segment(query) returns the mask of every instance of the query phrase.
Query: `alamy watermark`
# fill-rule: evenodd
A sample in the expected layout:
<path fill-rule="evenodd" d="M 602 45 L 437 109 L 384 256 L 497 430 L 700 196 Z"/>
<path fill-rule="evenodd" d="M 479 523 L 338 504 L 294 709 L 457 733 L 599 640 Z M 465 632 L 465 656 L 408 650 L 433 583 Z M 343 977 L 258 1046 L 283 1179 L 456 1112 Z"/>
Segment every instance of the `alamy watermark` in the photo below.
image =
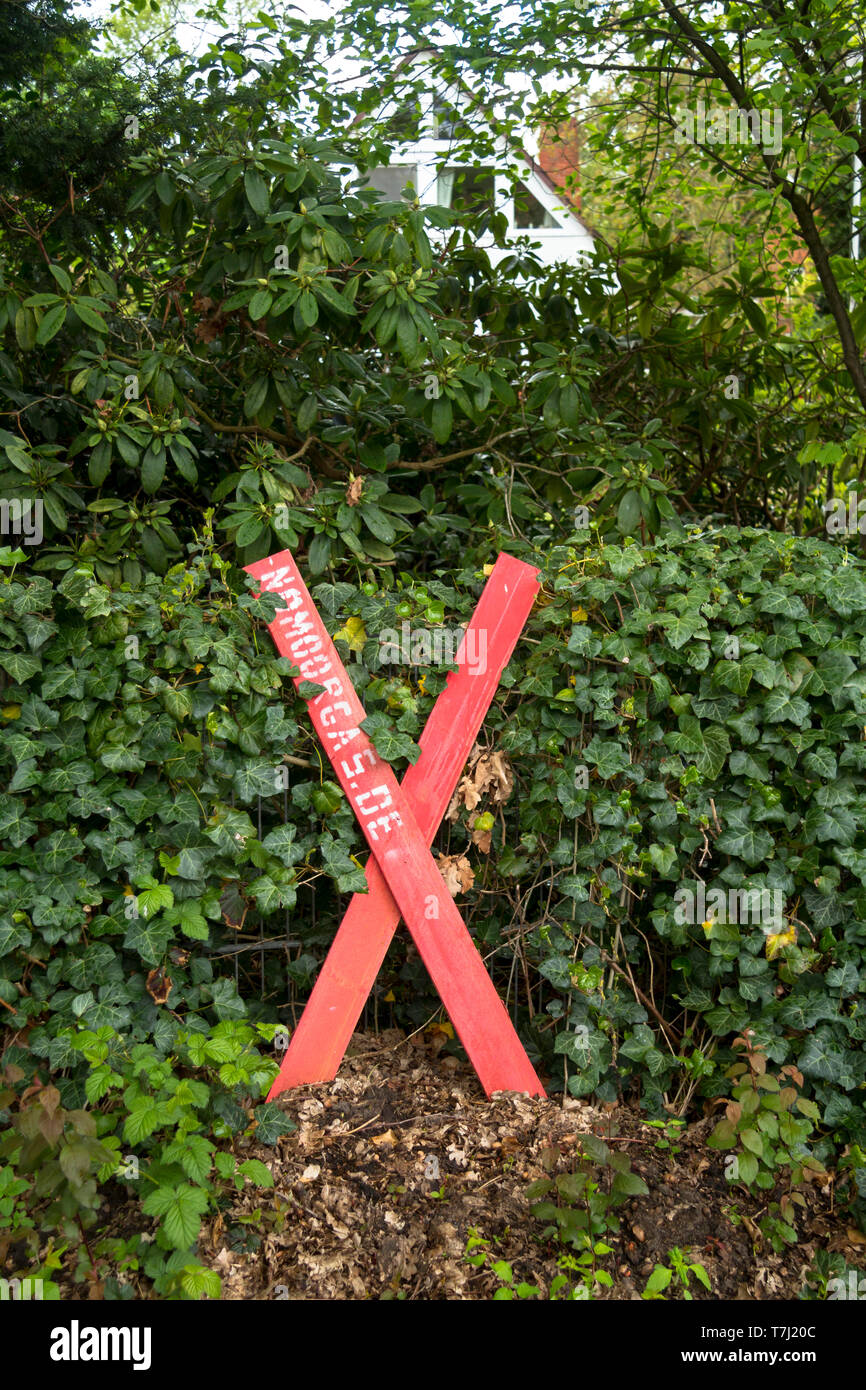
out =
<path fill-rule="evenodd" d="M 43 538 L 43 499 L 29 500 L 0 498 L 0 535 L 21 537 L 26 545 L 39 545 Z"/>
<path fill-rule="evenodd" d="M 392 628 L 383 629 L 379 636 L 379 659 L 382 664 L 389 663 L 407 665 L 455 664 L 465 666 L 471 675 L 483 675 L 487 669 L 487 629 L 470 627 L 451 629 L 443 627 L 434 629 L 412 628 L 408 621 L 402 621 L 400 632 Z"/>
<path fill-rule="evenodd" d="M 785 923 L 785 898 L 782 891 L 763 888 L 730 888 L 712 887 L 707 889 L 703 881 L 697 880 L 693 888 L 678 888 L 674 894 L 675 908 L 674 919 L 679 925 L 712 922 L 736 924 L 759 923 L 770 929 Z"/>
<path fill-rule="evenodd" d="M 677 144 L 690 143 L 699 145 L 760 144 L 764 152 L 778 154 L 782 149 L 783 113 L 779 108 L 761 111 L 754 108 L 746 110 L 735 107 L 711 107 L 708 111 L 704 100 L 698 100 L 695 111 L 683 109 L 677 113 L 675 125 L 675 139 Z"/>
<path fill-rule="evenodd" d="M 43 1280 L 39 1278 L 27 1278 L 21 1279 L 16 1277 L 11 1279 L 0 1278 L 0 1301 L 43 1301 Z"/>
<path fill-rule="evenodd" d="M 829 535 L 854 535 L 859 534 L 866 535 L 866 499 L 860 499 L 855 490 L 842 497 L 835 497 L 822 504 L 822 509 L 825 515 L 825 529 Z"/>
<path fill-rule="evenodd" d="M 148 1327 L 81 1326 L 77 1319 L 73 1319 L 69 1327 L 59 1326 L 52 1329 L 49 1356 L 52 1361 L 72 1361 L 131 1362 L 133 1371 L 146 1370 L 151 1366 L 152 1330 Z"/>

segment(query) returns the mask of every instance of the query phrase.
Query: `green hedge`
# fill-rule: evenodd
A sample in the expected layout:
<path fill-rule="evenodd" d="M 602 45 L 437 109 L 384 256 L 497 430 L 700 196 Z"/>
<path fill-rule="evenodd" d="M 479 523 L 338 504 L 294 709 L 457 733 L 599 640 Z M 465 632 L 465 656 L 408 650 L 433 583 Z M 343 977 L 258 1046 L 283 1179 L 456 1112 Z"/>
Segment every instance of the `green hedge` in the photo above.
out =
<path fill-rule="evenodd" d="M 459 902 L 534 1055 L 571 1093 L 609 1098 L 633 1089 L 653 1116 L 727 1091 L 732 1038 L 748 1027 L 773 1063 L 797 1066 L 819 1108 L 823 1157 L 843 1144 L 866 1144 L 863 945 L 866 940 L 866 566 L 837 546 L 732 528 L 672 534 L 652 545 L 603 546 L 586 531 L 540 558 L 518 542 L 515 553 L 543 565 L 544 589 L 485 723 L 485 738 L 510 760 L 516 785 L 501 807 L 487 791 L 473 815 L 495 811 L 488 853 L 463 811 L 442 847 L 469 857 L 477 882 Z M 85 1183 L 120 1175 L 144 1196 L 144 1210 L 160 1217 L 165 1275 L 193 1281 L 195 1234 L 220 1172 L 211 1139 L 259 1126 L 259 1137 L 277 1137 L 276 1107 L 258 1105 L 278 1064 L 271 1040 L 287 984 L 307 984 L 341 915 L 341 896 L 362 887 L 363 842 L 347 805 L 321 763 L 303 705 L 264 627 L 275 600 L 256 600 L 203 536 L 183 567 L 111 590 L 80 561 L 56 585 L 7 551 L 0 590 L 4 791 L 1 797 L 0 993 L 13 1034 L 4 1104 L 14 1109 L 32 1078 L 55 1081 L 65 1113 L 95 1115 L 93 1134 L 55 1136 L 55 1147 L 92 1146 L 60 1166 L 58 1224 L 97 1201 Z M 313 590 L 366 704 L 379 750 L 404 765 L 447 673 L 380 666 L 378 634 L 401 626 L 464 622 L 474 607 L 492 551 L 487 540 L 460 571 L 427 576 L 388 571 L 361 586 L 334 577 Z M 233 974 L 209 953 L 246 911 L 246 924 L 301 939 L 300 955 L 270 954 L 267 989 L 239 997 Z M 683 912 L 684 894 L 700 877 L 708 890 L 767 890 L 779 917 L 734 922 Z M 436 1000 L 412 953 L 391 965 L 398 1021 L 423 1020 Z M 4 1151 L 34 1175 L 37 1157 L 17 1135 Z M 315 922 L 300 896 L 315 879 L 326 886 Z M 138 1156 L 139 1176 L 128 1177 L 128 1152 Z"/>

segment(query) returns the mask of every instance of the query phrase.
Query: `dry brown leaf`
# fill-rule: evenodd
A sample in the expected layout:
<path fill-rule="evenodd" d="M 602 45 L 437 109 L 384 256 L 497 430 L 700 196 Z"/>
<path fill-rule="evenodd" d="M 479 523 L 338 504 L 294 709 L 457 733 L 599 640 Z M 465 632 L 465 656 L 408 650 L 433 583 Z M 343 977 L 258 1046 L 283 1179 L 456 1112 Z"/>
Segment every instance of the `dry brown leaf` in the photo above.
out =
<path fill-rule="evenodd" d="M 467 891 L 473 886 L 475 876 L 467 857 L 458 854 L 447 856 L 439 854 L 437 862 L 440 873 L 451 896 L 455 898 L 460 894 Z"/>
<path fill-rule="evenodd" d="M 162 967 L 157 967 L 149 972 L 146 978 L 146 989 L 157 1005 L 166 1003 L 172 988 L 173 982 Z"/>
<path fill-rule="evenodd" d="M 762 1235 L 759 1229 L 753 1220 L 748 1215 L 743 1214 L 741 1218 L 744 1226 L 752 1239 L 756 1244 L 762 1244 Z"/>
<path fill-rule="evenodd" d="M 345 499 L 348 506 L 356 506 L 360 501 L 363 489 L 363 478 L 357 477 L 352 479 L 347 489 Z"/>
<path fill-rule="evenodd" d="M 372 1144 L 378 1147 L 389 1148 L 396 1146 L 398 1141 L 398 1137 L 392 1129 L 388 1130 L 371 1138 Z"/>
<path fill-rule="evenodd" d="M 501 804 L 508 800 L 513 790 L 514 780 L 510 765 L 504 754 L 497 750 L 486 751 L 476 744 L 471 752 L 466 773 L 461 779 L 446 812 L 446 820 L 456 821 L 462 807 L 470 812 L 474 811 L 484 798 L 488 797 L 496 804 Z"/>

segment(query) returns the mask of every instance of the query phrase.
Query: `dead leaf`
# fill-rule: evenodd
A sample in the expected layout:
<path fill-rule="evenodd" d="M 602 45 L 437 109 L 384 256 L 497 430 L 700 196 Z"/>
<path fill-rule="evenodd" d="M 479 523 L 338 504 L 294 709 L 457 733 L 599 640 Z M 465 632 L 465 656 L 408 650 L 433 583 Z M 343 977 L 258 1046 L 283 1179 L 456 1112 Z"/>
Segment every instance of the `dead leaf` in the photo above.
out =
<path fill-rule="evenodd" d="M 311 1182 L 316 1180 L 319 1176 L 321 1172 L 321 1167 L 317 1164 L 309 1164 L 304 1170 L 301 1175 L 301 1182 Z"/>
<path fill-rule="evenodd" d="M 378 1147 L 389 1148 L 396 1146 L 398 1141 L 398 1137 L 392 1129 L 389 1129 L 383 1133 L 372 1137 L 371 1140 L 372 1144 Z"/>
<path fill-rule="evenodd" d="M 497 804 L 501 804 L 508 800 L 513 790 L 514 780 L 510 765 L 504 754 L 498 750 L 486 751 L 476 744 L 471 752 L 466 773 L 462 778 L 452 798 L 446 813 L 446 820 L 457 821 L 461 807 L 472 813 L 485 797 Z"/>
<path fill-rule="evenodd" d="M 47 1085 L 41 1091 L 39 1098 L 39 1103 L 46 1112 L 53 1114 L 59 1104 L 61 1098 L 59 1090 L 55 1087 L 51 1085 Z"/>
<path fill-rule="evenodd" d="M 447 1043 L 454 1037 L 454 1030 L 452 1024 L 445 1022 L 431 1024 L 425 1031 L 430 1041 L 431 1049 L 435 1057 Z"/>
<path fill-rule="evenodd" d="M 848 1226 L 846 1232 L 848 1241 L 852 1244 L 859 1245 L 866 1245 L 866 1234 L 856 1228 Z"/>
<path fill-rule="evenodd" d="M 355 506 L 360 502 L 363 489 L 364 480 L 360 476 L 352 479 L 347 489 L 345 499 L 348 506 Z"/>
<path fill-rule="evenodd" d="M 748 1233 L 755 1244 L 761 1244 L 763 1239 L 761 1232 L 753 1220 L 748 1215 L 743 1214 L 741 1219 Z"/>
<path fill-rule="evenodd" d="M 509 763 L 504 754 L 497 750 L 490 754 L 485 763 L 484 771 L 488 784 L 493 786 L 493 801 L 498 804 L 503 803 L 509 799 L 513 790 L 514 782 L 513 774 Z"/>
<path fill-rule="evenodd" d="M 159 1005 L 166 1003 L 172 988 L 173 982 L 165 972 L 164 968 L 160 966 L 150 971 L 146 978 L 146 987 L 154 1002 Z"/>
<path fill-rule="evenodd" d="M 465 856 L 456 854 L 449 856 L 439 854 L 437 862 L 440 873 L 451 896 L 455 898 L 460 894 L 469 890 L 474 884 L 474 873 L 468 860 Z"/>

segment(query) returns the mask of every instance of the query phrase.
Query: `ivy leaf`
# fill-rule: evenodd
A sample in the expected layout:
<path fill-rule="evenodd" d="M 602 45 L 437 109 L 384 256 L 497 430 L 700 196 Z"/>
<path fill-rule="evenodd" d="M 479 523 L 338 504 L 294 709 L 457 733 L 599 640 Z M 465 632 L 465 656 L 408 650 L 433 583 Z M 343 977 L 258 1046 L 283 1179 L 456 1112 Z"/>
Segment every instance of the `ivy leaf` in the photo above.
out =
<path fill-rule="evenodd" d="M 738 695 L 743 695 L 747 692 L 752 676 L 752 672 L 743 662 L 723 660 L 717 664 L 714 674 L 714 679 Z"/>
<path fill-rule="evenodd" d="M 797 1061 L 800 1070 L 807 1076 L 826 1081 L 835 1081 L 840 1084 L 843 1058 L 842 1050 L 825 1026 L 810 1033 Z M 852 1089 L 849 1085 L 844 1089 Z"/>
<path fill-rule="evenodd" d="M 828 782 L 834 781 L 838 773 L 837 760 L 831 749 L 825 746 L 818 746 L 805 755 L 803 762 L 804 768 L 812 775 Z"/>
<path fill-rule="evenodd" d="M 694 761 L 701 775 L 711 779 L 718 778 L 730 749 L 730 742 L 727 732 L 720 726 L 711 724 L 704 726 L 694 715 L 682 715 L 679 720 L 681 732 L 666 735 L 666 740 L 673 749 L 684 753 Z"/>
<path fill-rule="evenodd" d="M 23 684 L 42 668 L 42 663 L 39 657 L 17 652 L 7 652 L 0 656 L 0 664 L 14 682 Z"/>
<path fill-rule="evenodd" d="M 656 622 L 665 629 L 668 642 L 673 649 L 679 650 L 690 640 L 700 634 L 699 640 L 708 640 L 709 636 L 706 621 L 698 611 L 688 610 L 684 614 L 672 613 L 667 613 L 660 615 Z"/>
<path fill-rule="evenodd" d="M 171 933 L 170 928 L 161 921 L 157 923 L 149 923 L 142 918 L 130 922 L 123 941 L 124 948 L 136 952 L 145 963 L 154 966 L 161 964 L 167 948 Z"/>
<path fill-rule="evenodd" d="M 259 796 L 273 796 L 279 788 L 277 769 L 273 762 L 248 760 L 234 773 L 233 784 L 238 796 L 244 802 L 250 802 Z"/>
<path fill-rule="evenodd" d="M 853 845 L 857 834 L 857 823 L 852 814 L 842 807 L 823 809 L 813 804 L 803 821 L 803 834 L 807 841 L 831 842 L 844 847 Z"/>
<path fill-rule="evenodd" d="M 390 762 L 406 757 L 413 765 L 421 755 L 421 749 L 408 735 L 399 731 L 384 713 L 376 712 L 365 719 L 360 726 L 371 740 L 377 752 L 385 761 Z"/>
<path fill-rule="evenodd" d="M 795 594 L 777 587 L 771 587 L 762 596 L 758 604 L 760 611 L 770 614 L 774 614 L 793 619 L 805 619 L 809 617 L 809 613 L 802 599 Z"/>
<path fill-rule="evenodd" d="M 263 913 L 268 914 L 279 907 L 293 907 L 296 901 L 296 893 L 294 887 L 287 885 L 279 885 L 268 875 L 262 875 L 251 883 L 250 888 L 251 894 L 255 897 L 257 905 Z"/>
<path fill-rule="evenodd" d="M 285 866 L 290 867 L 301 861 L 304 857 L 305 851 L 302 845 L 296 842 L 297 827 L 293 824 L 289 823 L 278 827 L 267 835 L 262 842 L 263 847 L 270 853 L 276 856 Z"/>
<path fill-rule="evenodd" d="M 179 723 L 191 714 L 192 708 L 192 700 L 188 691 L 169 686 L 160 691 L 160 697 L 165 710 Z"/>
<path fill-rule="evenodd" d="M 764 719 L 769 723 L 788 721 L 800 727 L 808 723 L 810 711 L 807 701 L 799 697 L 792 697 L 783 689 L 778 688 L 769 692 L 763 705 Z"/>
<path fill-rule="evenodd" d="M 735 810 L 730 813 L 725 827 L 715 841 L 715 848 L 740 859 L 751 868 L 767 858 L 773 852 L 774 844 L 772 836 L 764 829 L 752 826 L 749 822 L 747 811 Z"/>
<path fill-rule="evenodd" d="M 281 1136 L 292 1133 L 296 1130 L 296 1125 L 275 1102 L 268 1102 L 256 1107 L 254 1111 L 254 1119 L 256 1124 L 255 1135 L 257 1141 L 270 1146 L 275 1144 Z"/>

